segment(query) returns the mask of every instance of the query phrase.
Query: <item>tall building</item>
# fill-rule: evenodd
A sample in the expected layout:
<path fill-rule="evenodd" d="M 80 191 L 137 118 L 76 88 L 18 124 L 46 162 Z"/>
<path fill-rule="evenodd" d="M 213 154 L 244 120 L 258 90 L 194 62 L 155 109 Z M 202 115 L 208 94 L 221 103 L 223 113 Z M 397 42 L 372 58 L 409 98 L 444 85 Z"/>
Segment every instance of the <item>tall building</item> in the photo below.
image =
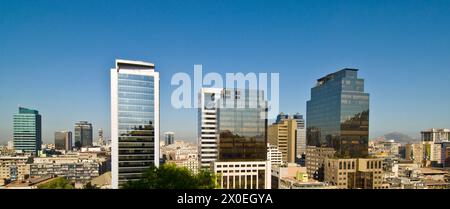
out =
<path fill-rule="evenodd" d="M 175 137 L 175 133 L 173 132 L 166 132 L 165 131 L 164 136 L 165 141 L 164 141 L 166 146 L 174 143 Z"/>
<path fill-rule="evenodd" d="M 159 73 L 155 71 L 154 64 L 140 61 L 116 60 L 116 64 L 115 68 L 111 69 L 111 109 L 112 171 L 112 188 L 118 188 L 125 182 L 141 179 L 143 173 L 147 171 L 152 165 L 159 166 L 159 141 L 160 117 L 159 100 Z"/>
<path fill-rule="evenodd" d="M 320 147 L 322 146 L 335 148 L 337 156 L 354 157 L 352 158 L 366 157 L 368 154 L 369 113 L 369 94 L 364 92 L 364 80 L 357 76 L 357 69 L 347 69 L 347 68 L 318 79 L 316 86 L 311 89 L 311 99 L 307 103 L 307 145 Z"/>
<path fill-rule="evenodd" d="M 420 143 L 409 143 L 405 145 L 405 160 L 412 160 L 414 163 L 422 165 L 424 160 L 424 154 L 423 145 Z"/>
<path fill-rule="evenodd" d="M 217 123 L 217 119 L 218 101 L 222 92 L 222 89 L 216 88 L 202 88 L 199 93 L 198 131 L 198 140 L 199 150 L 198 150 L 200 165 L 201 169 L 211 169 L 211 163 L 215 161 L 218 156 L 217 151 L 218 140 Z"/>
<path fill-rule="evenodd" d="M 284 164 L 289 163 L 295 163 L 296 153 L 296 144 L 297 136 L 296 138 L 297 124 L 297 120 L 293 119 L 284 119 L 268 127 L 268 138 L 269 144 L 276 145 L 282 153 L 282 160 Z"/>
<path fill-rule="evenodd" d="M 72 132 L 68 131 L 58 131 L 60 132 L 55 132 L 55 149 L 59 150 L 63 150 L 68 151 L 72 150 Z"/>
<path fill-rule="evenodd" d="M 221 188 L 228 189 L 244 188 L 257 189 L 270 189 L 270 161 L 267 161 L 267 104 L 262 91 L 234 89 L 222 89 L 219 95 L 215 93 L 207 95 L 203 98 L 201 109 L 216 115 L 216 123 L 211 125 L 215 126 L 217 141 L 217 159 L 212 161 L 212 169 L 214 173 L 219 175 L 218 182 Z M 201 137 L 206 132 L 201 131 Z M 198 115 L 202 117 L 203 113 Z"/>
<path fill-rule="evenodd" d="M 76 123 L 74 127 L 75 148 L 79 149 L 82 147 L 88 147 L 92 146 L 93 140 L 93 133 L 92 124 L 87 122 L 88 121 L 81 121 L 77 123 Z"/>
<path fill-rule="evenodd" d="M 37 110 L 33 110 L 21 107 L 20 106 L 17 114 L 14 114 L 13 121 L 13 133 L 14 149 L 17 151 L 28 152 L 37 155 L 39 150 L 41 150 L 42 139 L 41 120 L 41 116 Z"/>
<path fill-rule="evenodd" d="M 303 157 L 306 153 L 306 132 L 305 121 L 303 117 L 304 116 L 299 113 L 296 113 L 293 117 L 297 122 L 297 128 L 296 151 L 296 155 L 299 159 Z"/>

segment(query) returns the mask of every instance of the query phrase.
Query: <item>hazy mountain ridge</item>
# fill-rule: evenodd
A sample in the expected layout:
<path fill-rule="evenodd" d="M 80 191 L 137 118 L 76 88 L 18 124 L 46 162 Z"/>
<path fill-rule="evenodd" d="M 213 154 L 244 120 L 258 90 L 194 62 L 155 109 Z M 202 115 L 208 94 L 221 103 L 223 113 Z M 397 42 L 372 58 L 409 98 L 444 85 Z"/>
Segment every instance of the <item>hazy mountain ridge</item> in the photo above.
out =
<path fill-rule="evenodd" d="M 405 143 L 415 142 L 419 142 L 420 140 L 421 139 L 414 138 L 406 134 L 399 132 L 392 132 L 384 135 L 383 138 L 388 139 L 386 140 L 393 139 L 397 142 L 404 144 Z"/>

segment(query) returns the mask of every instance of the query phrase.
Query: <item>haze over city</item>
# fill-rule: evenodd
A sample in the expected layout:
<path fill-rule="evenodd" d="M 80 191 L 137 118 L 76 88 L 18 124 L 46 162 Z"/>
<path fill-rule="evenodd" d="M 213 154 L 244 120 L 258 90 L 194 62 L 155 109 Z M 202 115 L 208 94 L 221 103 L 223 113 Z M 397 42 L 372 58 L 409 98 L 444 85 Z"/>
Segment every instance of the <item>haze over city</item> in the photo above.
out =
<path fill-rule="evenodd" d="M 284 4 L 278 4 L 274 1 L 227 1 L 235 4 L 211 1 L 134 1 L 130 3 L 122 1 L 0 1 L 0 67 L 2 74 L 0 78 L 0 144 L 12 139 L 12 122 L 19 105 L 38 110 L 42 116 L 43 141 L 52 142 L 55 131 L 72 130 L 77 121 L 90 121 L 96 129 L 103 128 L 107 139 L 110 135 L 110 79 L 109 72 L 117 58 L 153 62 L 161 77 L 161 132 L 174 131 L 177 138 L 195 141 L 197 137 L 197 109 L 173 109 L 170 102 L 170 95 L 176 87 L 169 84 L 172 75 L 179 72 L 193 73 L 194 64 L 203 64 L 203 73 L 216 72 L 221 74 L 239 72 L 274 72 L 280 74 L 280 111 L 293 114 L 297 112 L 305 115 L 306 101 L 310 99 L 310 91 L 318 79 L 325 75 L 347 67 L 360 69 L 359 76 L 365 80 L 365 92 L 370 93 L 370 138 L 396 131 L 418 138 L 421 130 L 433 127 L 450 128 L 450 98 L 447 93 L 450 88 L 450 56 L 449 52 L 450 23 L 450 1 L 325 1 L 288 1 Z"/>

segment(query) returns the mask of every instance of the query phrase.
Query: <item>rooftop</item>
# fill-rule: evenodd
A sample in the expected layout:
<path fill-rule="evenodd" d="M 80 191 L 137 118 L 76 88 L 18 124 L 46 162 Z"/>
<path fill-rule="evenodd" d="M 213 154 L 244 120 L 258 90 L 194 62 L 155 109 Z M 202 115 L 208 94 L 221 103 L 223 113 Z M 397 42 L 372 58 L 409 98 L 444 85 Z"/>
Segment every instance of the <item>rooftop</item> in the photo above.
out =
<path fill-rule="evenodd" d="M 154 69 L 154 64 L 152 63 L 142 61 L 128 60 L 120 59 L 116 59 L 116 69 L 127 68 L 136 69 L 134 68 L 145 69 Z"/>

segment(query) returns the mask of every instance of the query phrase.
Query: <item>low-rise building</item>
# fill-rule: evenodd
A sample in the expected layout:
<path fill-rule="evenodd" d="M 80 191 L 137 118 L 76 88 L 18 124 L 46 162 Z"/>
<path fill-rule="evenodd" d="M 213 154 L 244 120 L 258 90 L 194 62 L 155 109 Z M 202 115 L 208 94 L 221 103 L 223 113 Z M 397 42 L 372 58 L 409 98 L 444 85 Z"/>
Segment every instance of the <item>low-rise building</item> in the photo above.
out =
<path fill-rule="evenodd" d="M 98 158 L 94 158 L 72 157 L 63 156 L 59 157 L 43 157 L 35 158 L 33 163 L 30 166 L 30 176 L 33 178 L 41 177 L 51 175 L 55 175 L 60 177 L 64 177 L 71 180 L 86 181 L 99 176 L 102 171 L 102 163 L 105 163 L 104 159 Z"/>
<path fill-rule="evenodd" d="M 305 162 L 307 169 L 308 177 L 314 179 L 321 181 L 325 180 L 324 179 L 324 163 L 326 158 L 333 157 L 336 151 L 332 148 L 328 147 L 321 147 L 307 146 L 306 149 L 306 155 Z"/>
<path fill-rule="evenodd" d="M 10 181 L 23 180 L 29 177 L 30 173 L 30 169 L 29 164 L 31 162 L 31 158 L 27 156 L 0 156 L 0 179 L 5 179 L 3 180 Z"/>
<path fill-rule="evenodd" d="M 268 143 L 267 158 L 268 161 L 270 161 L 272 166 L 279 166 L 283 163 L 282 158 L 282 153 L 283 152 L 279 151 L 278 146 L 274 145 Z"/>
<path fill-rule="evenodd" d="M 351 158 L 347 159 L 331 158 L 325 158 L 325 182 L 329 183 L 343 189 L 382 189 L 384 184 L 383 175 L 383 169 L 382 164 L 383 159 L 377 158 Z"/>

